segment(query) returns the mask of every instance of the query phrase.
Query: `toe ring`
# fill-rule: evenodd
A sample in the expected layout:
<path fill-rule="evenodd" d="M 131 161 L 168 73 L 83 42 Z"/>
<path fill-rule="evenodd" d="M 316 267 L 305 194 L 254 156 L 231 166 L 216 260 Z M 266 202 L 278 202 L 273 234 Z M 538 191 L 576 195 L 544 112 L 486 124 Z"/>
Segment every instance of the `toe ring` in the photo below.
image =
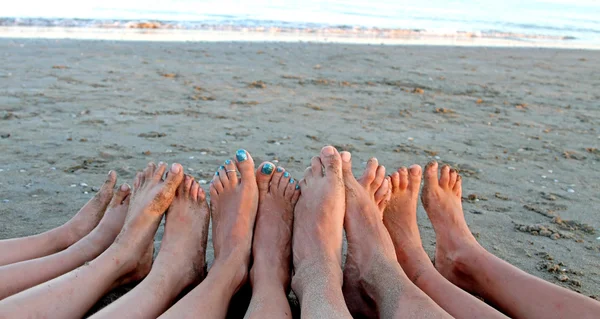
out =
<path fill-rule="evenodd" d="M 234 172 L 238 172 L 235 170 L 226 170 L 226 173 Z"/>

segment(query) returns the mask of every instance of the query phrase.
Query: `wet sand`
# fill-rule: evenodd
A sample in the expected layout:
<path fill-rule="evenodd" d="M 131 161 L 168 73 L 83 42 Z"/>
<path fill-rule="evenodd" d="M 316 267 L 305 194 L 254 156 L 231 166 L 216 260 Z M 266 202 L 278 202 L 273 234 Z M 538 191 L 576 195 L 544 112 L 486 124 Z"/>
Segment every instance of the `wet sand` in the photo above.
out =
<path fill-rule="evenodd" d="M 390 170 L 415 163 L 423 165 L 433 159 L 458 167 L 464 178 L 464 212 L 472 231 L 487 250 L 528 272 L 591 297 L 600 298 L 600 216 L 596 210 L 600 203 L 600 51 L 543 49 L 474 48 L 298 43 L 180 43 L 3 39 L 0 48 L 0 239 L 33 234 L 58 226 L 70 218 L 93 194 L 111 168 L 118 171 L 120 182 L 131 182 L 137 169 L 143 168 L 148 161 L 180 162 L 201 184 L 209 181 L 216 168 L 240 147 L 249 150 L 257 163 L 266 160 L 277 161 L 297 178 L 325 143 L 353 153 L 355 174 L 360 174 L 368 157 L 375 156 Z M 418 215 L 424 246 L 433 257 L 435 239 L 433 230 L 420 204 Z M 161 226 L 156 238 L 157 249 L 163 233 Z"/>

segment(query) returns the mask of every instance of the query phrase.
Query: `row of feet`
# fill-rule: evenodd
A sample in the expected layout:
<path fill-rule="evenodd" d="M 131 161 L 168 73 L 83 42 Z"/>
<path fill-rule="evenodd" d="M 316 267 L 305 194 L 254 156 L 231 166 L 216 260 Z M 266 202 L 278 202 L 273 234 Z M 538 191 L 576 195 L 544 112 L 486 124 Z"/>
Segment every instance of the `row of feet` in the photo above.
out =
<path fill-rule="evenodd" d="M 400 169 L 386 176 L 385 168 L 373 158 L 369 160 L 362 176 L 358 180 L 352 174 L 351 154 L 324 147 L 319 156 L 313 157 L 301 180 L 296 182 L 284 168 L 265 162 L 256 168 L 252 158 L 246 150 L 239 150 L 233 160 L 228 160 L 219 168 L 210 184 L 210 209 L 205 192 L 193 178 L 184 174 L 180 164 L 173 164 L 167 173 L 167 165 L 150 163 L 144 171 L 137 174 L 132 188 L 124 183 L 110 199 L 117 176 L 112 171 L 99 193 L 68 224 L 74 241 L 90 232 L 99 233 L 118 255 L 123 266 L 123 282 L 141 279 L 151 271 L 179 274 L 177 280 L 181 288 L 200 282 L 206 275 L 205 256 L 210 219 L 212 218 L 212 238 L 215 254 L 214 267 L 224 263 L 238 265 L 239 273 L 231 279 L 239 288 L 249 280 L 251 285 L 274 284 L 286 289 L 302 290 L 306 272 L 310 272 L 316 265 L 332 265 L 334 282 L 338 280 L 351 311 L 355 313 L 368 313 L 369 303 L 365 279 L 378 270 L 377 263 L 386 262 L 399 263 L 411 282 L 418 280 L 421 263 L 430 262 L 423 249 L 418 229 L 416 213 L 423 171 L 418 165 Z M 463 284 L 456 275 L 458 259 L 479 247 L 464 221 L 461 202 L 461 179 L 457 172 L 444 165 L 438 173 L 437 163 L 431 162 L 425 169 L 421 200 L 436 232 L 436 268 L 445 277 L 459 286 Z M 165 232 L 159 253 L 153 265 L 153 238 L 165 211 L 166 215 Z M 342 273 L 342 241 L 345 229 L 349 248 L 345 268 Z"/>

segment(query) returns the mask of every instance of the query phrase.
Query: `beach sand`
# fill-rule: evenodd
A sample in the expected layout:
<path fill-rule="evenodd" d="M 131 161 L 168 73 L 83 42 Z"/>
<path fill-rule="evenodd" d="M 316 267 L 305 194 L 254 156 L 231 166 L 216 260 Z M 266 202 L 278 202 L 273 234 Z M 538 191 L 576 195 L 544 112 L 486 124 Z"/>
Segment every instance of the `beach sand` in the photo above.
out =
<path fill-rule="evenodd" d="M 600 204 L 600 52 L 583 50 L 475 48 L 297 43 L 181 43 L 3 39 L 0 43 L 0 239 L 36 234 L 64 223 L 90 198 L 112 168 L 119 174 L 119 182 L 131 182 L 136 171 L 145 167 L 148 161 L 178 162 L 206 188 L 216 168 L 239 148 L 246 148 L 257 162 L 276 161 L 299 179 L 310 160 L 326 143 L 353 153 L 355 175 L 361 174 L 366 160 L 374 155 L 389 171 L 415 163 L 422 165 L 433 159 L 458 167 L 464 178 L 464 212 L 472 232 L 486 249 L 529 273 L 594 298 L 600 298 L 600 216 L 597 211 Z M 432 257 L 436 243 L 433 230 L 420 204 L 418 214 L 424 247 Z M 161 226 L 155 240 L 158 249 L 163 230 Z"/>

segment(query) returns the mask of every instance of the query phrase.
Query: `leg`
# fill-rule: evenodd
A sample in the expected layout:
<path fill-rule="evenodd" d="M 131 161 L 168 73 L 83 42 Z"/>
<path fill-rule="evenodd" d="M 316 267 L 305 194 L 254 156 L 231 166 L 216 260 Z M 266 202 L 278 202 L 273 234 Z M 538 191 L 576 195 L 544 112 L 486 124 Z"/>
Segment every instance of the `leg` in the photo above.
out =
<path fill-rule="evenodd" d="M 408 169 L 404 167 L 393 173 L 388 179 L 392 187 L 391 198 L 384 212 L 383 221 L 391 236 L 396 252 L 397 258 L 408 277 L 424 292 L 446 311 L 456 318 L 507 318 L 501 313 L 449 282 L 436 270 L 422 246 L 418 227 L 416 214 L 422 173 L 421 166 L 413 165 Z"/>
<path fill-rule="evenodd" d="M 82 317 L 86 312 L 98 299 L 112 288 L 128 282 L 139 280 L 146 276 L 150 270 L 152 259 L 153 238 L 163 214 L 173 200 L 176 190 L 183 178 L 183 167 L 174 163 L 165 181 L 161 180 L 167 166 L 161 163 L 157 169 L 151 162 L 145 171 L 139 189 L 134 189 L 130 205 L 123 228 L 114 243 L 98 257 L 80 268 L 47 282 L 29 289 L 0 301 L 0 318 L 45 317 L 48 313 L 61 318 Z"/>
<path fill-rule="evenodd" d="M 191 176 L 186 176 L 184 181 L 180 185 L 173 201 L 166 214 L 165 232 L 159 253 L 148 276 L 131 291 L 94 315 L 93 318 L 155 318 L 159 316 L 168 308 L 183 289 L 204 279 L 206 271 L 205 255 L 210 215 L 204 192 Z"/>
<path fill-rule="evenodd" d="M 378 208 L 375 198 L 375 194 L 383 181 L 385 172 L 383 167 L 377 168 L 377 172 L 366 172 L 365 176 L 372 176 L 374 179 L 364 178 L 360 180 L 366 187 L 362 185 L 354 178 L 351 168 L 351 154 L 344 151 L 341 155 L 343 162 L 342 166 L 346 195 L 346 213 L 344 222 L 348 243 L 348 253 L 346 268 L 350 267 L 353 274 L 359 278 L 360 290 L 374 302 L 381 318 L 417 317 L 438 318 L 447 318 L 451 317 L 429 298 L 410 281 L 397 262 L 392 240 L 383 223 L 382 213 Z M 374 170 L 378 165 L 372 163 L 366 170 Z"/>
<path fill-rule="evenodd" d="M 215 259 L 213 265 L 204 281 L 163 314 L 160 318 L 196 318 L 198 313 L 207 318 L 225 318 L 229 303 L 232 297 L 247 281 L 253 232 L 257 212 L 258 200 L 258 189 L 254 169 L 254 162 L 248 153 L 244 150 L 237 150 L 236 155 L 236 164 L 229 160 L 216 173 L 211 183 L 210 190 L 211 212 L 213 224 L 213 242 L 215 254 Z M 236 174 L 236 165 L 241 176 L 241 180 Z"/>
<path fill-rule="evenodd" d="M 252 297 L 245 318 L 292 318 L 291 311 L 287 297 L 287 292 L 289 288 L 291 279 L 291 244 L 294 207 L 299 197 L 300 192 L 294 179 L 279 166 L 273 174 L 275 166 L 270 163 L 263 163 L 257 170 L 256 175 L 259 193 L 259 203 L 252 249 L 253 265 L 250 271 L 250 282 L 252 286 Z"/>
<path fill-rule="evenodd" d="M 91 200 L 87 202 L 75 216 L 65 224 L 41 234 L 20 238 L 0 240 L 0 266 L 45 256 L 61 251 L 73 244 L 86 235 L 96 226 L 102 217 L 112 197 L 113 189 L 116 183 L 117 177 L 115 171 L 110 171 L 106 180 L 100 190 Z"/>
<path fill-rule="evenodd" d="M 63 251 L 47 256 L 15 263 L 0 267 L 0 280 L 3 284 L 0 288 L 0 300 L 17 293 L 62 275 L 94 259 L 110 246 L 121 229 L 129 206 L 130 187 L 125 183 L 114 195 L 100 223 L 92 232 Z"/>
<path fill-rule="evenodd" d="M 311 166 L 305 170 L 304 178 L 300 183 L 301 195 L 295 207 L 292 244 L 294 272 L 292 280 L 292 287 L 300 302 L 302 316 L 308 318 L 351 318 L 342 293 L 342 273 L 341 269 L 343 226 L 345 207 L 340 155 L 335 148 L 328 146 L 322 149 L 319 157 L 312 157 Z"/>
<path fill-rule="evenodd" d="M 542 317 L 547 318 L 596 318 L 600 312 L 600 303 L 592 299 L 547 282 L 524 272 L 489 253 L 479 245 L 469 230 L 464 217 L 461 201 L 462 186 L 460 176 L 447 166 L 442 167 L 439 180 L 437 163 L 431 162 L 425 169 L 425 183 L 421 198 L 426 211 L 434 227 L 436 235 L 436 249 L 435 266 L 440 273 L 454 284 L 468 291 L 479 295 L 493 303 L 511 317 L 520 318 Z"/>

